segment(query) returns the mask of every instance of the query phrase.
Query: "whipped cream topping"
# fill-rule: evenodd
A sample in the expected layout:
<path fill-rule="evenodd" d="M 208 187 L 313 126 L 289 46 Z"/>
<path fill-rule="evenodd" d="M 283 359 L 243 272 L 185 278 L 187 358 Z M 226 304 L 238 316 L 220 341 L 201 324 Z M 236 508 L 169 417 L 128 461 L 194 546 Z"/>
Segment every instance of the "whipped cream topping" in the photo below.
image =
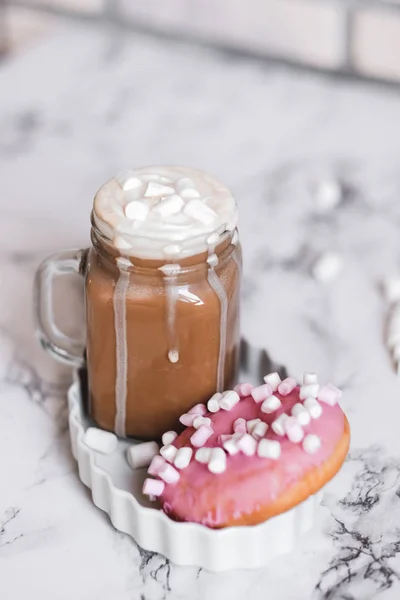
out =
<path fill-rule="evenodd" d="M 124 255 L 153 259 L 177 259 L 197 254 L 205 251 L 215 244 L 226 231 L 234 231 L 238 221 L 238 212 L 236 202 L 228 188 L 208 173 L 193 168 L 178 166 L 154 166 L 121 172 L 103 185 L 97 193 L 94 200 L 94 221 L 98 229 Z"/>

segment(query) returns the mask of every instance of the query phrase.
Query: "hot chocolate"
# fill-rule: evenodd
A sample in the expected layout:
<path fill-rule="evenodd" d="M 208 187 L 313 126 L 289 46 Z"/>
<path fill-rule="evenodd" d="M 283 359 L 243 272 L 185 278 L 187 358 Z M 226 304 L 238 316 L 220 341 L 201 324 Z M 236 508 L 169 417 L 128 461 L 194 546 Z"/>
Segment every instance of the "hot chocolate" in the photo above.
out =
<path fill-rule="evenodd" d="M 237 372 L 239 341 L 239 306 L 241 267 L 241 250 L 238 242 L 236 202 L 227 188 L 209 175 L 197 170 L 180 167 L 152 167 L 121 173 L 103 186 L 95 197 L 92 221 L 93 248 L 89 250 L 86 267 L 87 361 L 89 380 L 91 418 L 101 427 L 121 435 L 147 439 L 159 438 L 164 431 L 176 428 L 179 416 L 196 403 L 204 402 L 214 393 L 234 385 Z"/>

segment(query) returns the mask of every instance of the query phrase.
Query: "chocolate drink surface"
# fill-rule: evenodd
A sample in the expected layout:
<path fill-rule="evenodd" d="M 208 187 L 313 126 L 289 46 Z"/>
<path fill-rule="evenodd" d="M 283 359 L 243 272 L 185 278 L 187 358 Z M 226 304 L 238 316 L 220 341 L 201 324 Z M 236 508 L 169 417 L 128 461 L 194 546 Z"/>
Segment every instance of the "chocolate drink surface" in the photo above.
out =
<path fill-rule="evenodd" d="M 105 184 L 96 195 L 92 217 L 92 247 L 89 251 L 84 271 L 86 283 L 87 355 L 90 415 L 98 426 L 124 436 L 146 439 L 158 439 L 165 431 L 178 429 L 178 417 L 197 403 L 206 401 L 215 392 L 229 388 L 236 382 L 239 345 L 239 314 L 241 267 L 241 250 L 238 240 L 236 203 L 228 189 L 208 174 L 184 167 L 150 167 L 122 173 Z"/>

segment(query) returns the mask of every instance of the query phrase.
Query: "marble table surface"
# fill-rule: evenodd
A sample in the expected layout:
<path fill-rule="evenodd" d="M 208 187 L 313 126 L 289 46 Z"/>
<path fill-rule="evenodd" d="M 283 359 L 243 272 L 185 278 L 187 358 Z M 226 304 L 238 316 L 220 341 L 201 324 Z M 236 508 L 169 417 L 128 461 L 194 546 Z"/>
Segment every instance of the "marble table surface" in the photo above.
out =
<path fill-rule="evenodd" d="M 292 71 L 170 41 L 78 25 L 63 27 L 28 53 L 0 65 L 0 172 L 1 200 L 0 239 L 0 574 L 2 597 L 9 599 L 93 600 L 264 599 L 398 599 L 400 592 L 400 382 L 383 343 L 386 306 L 379 287 L 383 277 L 400 270 L 400 103 L 397 91 Z M 315 370 L 344 389 L 343 403 L 352 427 L 352 446 L 348 461 L 336 479 L 328 485 L 317 526 L 290 556 L 277 559 L 262 570 L 215 574 L 197 568 L 178 568 L 160 556 L 141 550 L 129 537 L 114 530 L 107 517 L 93 506 L 88 492 L 79 480 L 69 446 L 65 392 L 72 374 L 45 355 L 34 339 L 32 317 L 32 282 L 38 262 L 55 250 L 88 245 L 89 215 L 93 192 L 120 167 L 164 162 L 189 164 L 213 171 L 231 186 L 239 199 L 244 253 L 243 331 L 252 343 L 266 346 L 271 356 L 297 377 L 303 370 Z M 336 281 L 328 285 L 315 281 L 309 272 L 314 260 L 327 249 L 341 253 L 344 267 Z M 342 184 L 343 196 L 339 207 L 322 214 L 315 201 L 315 186 L 333 177 Z M 65 314 L 73 304 L 66 297 Z"/>

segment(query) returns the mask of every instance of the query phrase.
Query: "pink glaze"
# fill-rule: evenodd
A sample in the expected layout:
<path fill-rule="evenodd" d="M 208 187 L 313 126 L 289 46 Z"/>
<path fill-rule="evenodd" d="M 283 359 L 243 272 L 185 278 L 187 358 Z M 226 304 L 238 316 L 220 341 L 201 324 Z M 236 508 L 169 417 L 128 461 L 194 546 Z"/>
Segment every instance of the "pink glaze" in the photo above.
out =
<path fill-rule="evenodd" d="M 182 473 L 179 481 L 173 485 L 166 485 L 161 498 L 164 511 L 175 519 L 200 523 L 210 527 L 216 527 L 226 524 L 230 519 L 254 512 L 258 508 L 276 500 L 281 494 L 301 480 L 307 472 L 321 465 L 331 456 L 344 433 L 345 422 L 344 415 L 339 405 L 324 404 L 322 416 L 318 419 L 311 419 L 310 423 L 303 427 L 304 435 L 315 434 L 322 440 L 321 448 L 312 455 L 304 451 L 301 444 L 293 443 L 286 437 L 278 437 L 270 427 L 273 420 L 284 412 L 290 415 L 292 406 L 299 402 L 299 386 L 286 397 L 275 392 L 283 404 L 274 414 L 265 414 L 251 396 L 245 398 L 229 411 L 221 411 L 214 415 L 210 414 L 213 424 L 213 433 L 205 443 L 205 447 L 216 447 L 221 445 L 220 436 L 233 432 L 234 421 L 243 417 L 246 421 L 258 418 L 270 425 L 264 438 L 279 441 L 281 445 L 281 455 L 278 460 L 245 455 L 241 452 L 235 455 L 227 456 L 227 466 L 226 471 L 217 475 L 210 472 L 205 464 L 193 460 Z M 194 432 L 194 428 L 188 428 L 173 443 L 178 447 L 190 444 L 190 438 Z M 209 510 L 212 501 L 215 507 Z"/>

